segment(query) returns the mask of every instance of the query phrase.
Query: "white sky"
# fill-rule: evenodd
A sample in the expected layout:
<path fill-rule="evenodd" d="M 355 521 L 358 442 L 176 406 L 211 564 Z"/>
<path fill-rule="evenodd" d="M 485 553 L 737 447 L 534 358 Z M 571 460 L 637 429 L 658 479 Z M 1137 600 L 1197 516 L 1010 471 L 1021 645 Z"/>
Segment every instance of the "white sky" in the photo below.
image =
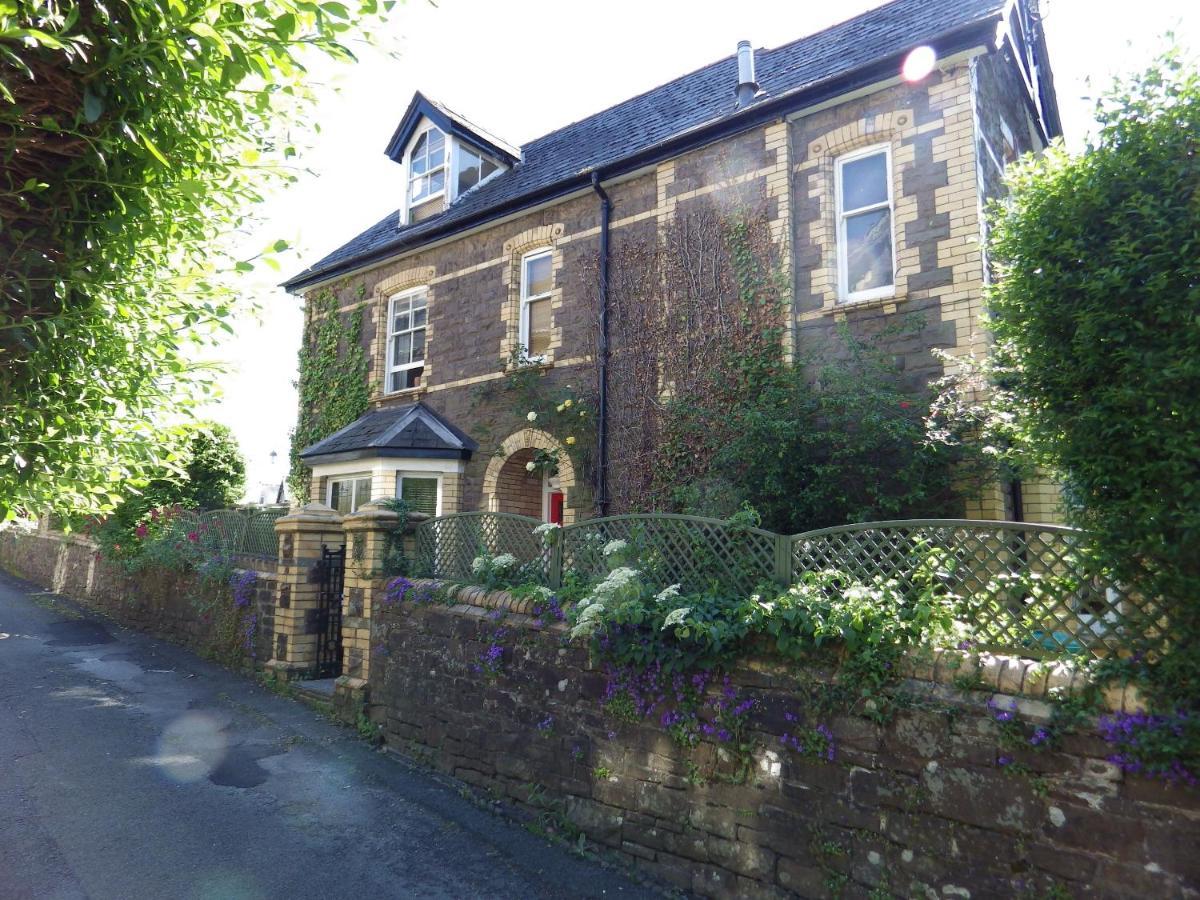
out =
<path fill-rule="evenodd" d="M 883 3 L 873 0 L 816 3 L 811 0 L 743 0 L 717 3 L 710 0 L 614 0 L 585 4 L 555 0 L 508 0 L 501 9 L 491 0 L 412 0 L 396 7 L 380 36 L 400 50 L 399 60 L 368 50 L 355 65 L 326 70 L 329 83 L 311 121 L 320 123 L 320 132 L 299 141 L 312 147 L 301 159 L 311 174 L 268 203 L 261 244 L 284 237 L 297 249 L 283 256 L 283 276 L 290 276 L 397 208 L 401 194 L 400 169 L 382 151 L 417 88 L 513 144 L 520 144 L 733 53 L 739 39 L 749 39 L 755 47 L 777 47 Z M 273 273 L 247 275 L 245 290 L 263 306 L 259 319 L 244 317 L 217 354 L 230 368 L 222 380 L 223 396 L 207 413 L 234 428 L 248 462 L 248 499 L 257 500 L 266 482 L 278 483 L 285 473 L 290 431 L 296 418 L 296 363 L 301 331 L 300 301 L 272 285 Z M 1113 74 L 1142 67 L 1164 46 L 1162 35 L 1173 30 L 1185 48 L 1200 52 L 1200 19 L 1191 0 L 1041 0 L 1067 142 L 1079 147 L 1091 123 L 1091 103 L 1084 99 L 1107 84 Z"/>

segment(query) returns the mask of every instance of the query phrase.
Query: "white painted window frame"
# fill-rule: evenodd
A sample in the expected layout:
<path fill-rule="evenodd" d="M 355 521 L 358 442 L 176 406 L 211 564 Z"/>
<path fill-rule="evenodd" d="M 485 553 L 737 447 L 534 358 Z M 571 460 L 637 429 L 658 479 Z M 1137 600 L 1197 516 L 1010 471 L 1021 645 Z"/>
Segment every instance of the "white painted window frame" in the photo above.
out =
<path fill-rule="evenodd" d="M 543 247 L 522 254 L 519 271 L 520 291 L 518 339 L 525 361 L 534 363 L 545 362 L 546 355 L 533 356 L 529 353 L 530 321 L 530 304 L 540 300 L 550 300 L 553 293 L 553 285 L 548 291 L 534 295 L 528 294 L 529 282 L 527 275 L 527 268 L 529 261 L 537 257 L 546 256 L 551 259 L 551 279 L 553 283 L 553 247 Z"/>
<path fill-rule="evenodd" d="M 838 281 L 838 298 L 840 303 L 853 303 L 894 296 L 896 292 L 896 245 L 893 177 L 891 148 L 890 144 L 884 143 L 862 148 L 839 156 L 835 161 L 834 193 L 836 206 Z M 848 248 L 846 232 L 846 222 L 849 217 L 885 208 L 889 211 L 890 238 L 892 262 L 892 284 L 852 293 L 848 288 Z M 887 201 L 849 210 L 843 209 L 843 171 L 845 164 L 882 153 L 885 155 L 885 166 L 887 190 Z"/>
<path fill-rule="evenodd" d="M 406 157 L 407 182 L 406 191 L 406 210 L 410 211 L 413 207 L 423 205 L 435 199 L 448 196 L 447 183 L 450 177 L 449 165 L 452 148 L 452 138 L 433 123 L 428 123 L 422 130 L 415 134 L 410 144 Z M 427 170 L 419 175 L 414 175 L 412 168 L 412 154 L 421 137 L 433 131 L 439 132 L 443 138 L 442 163 L 438 166 Z M 412 190 L 414 181 L 420 178 L 429 178 L 440 169 L 443 173 L 443 189 L 426 195 L 414 201 Z"/>
<path fill-rule="evenodd" d="M 386 337 L 386 358 L 384 394 L 396 394 L 417 389 L 415 388 L 400 388 L 393 390 L 391 387 L 393 374 L 425 365 L 428 353 L 429 298 L 427 285 L 407 289 L 389 297 L 387 306 Z M 425 355 L 421 361 L 396 365 L 394 358 L 394 344 L 393 339 L 399 332 L 393 331 L 396 304 L 401 301 L 408 301 L 420 294 L 425 294 L 426 302 L 426 315 L 425 324 L 422 328 L 425 332 Z M 407 333 L 413 332 L 410 316 L 410 327 Z"/>
<path fill-rule="evenodd" d="M 451 164 L 448 178 L 449 202 L 454 203 L 461 197 L 466 195 L 492 180 L 506 169 L 504 165 L 478 148 L 467 144 L 457 139 L 453 139 L 452 143 L 453 147 Z M 475 156 L 491 160 L 498 168 L 460 194 L 457 189 L 458 179 L 458 170 L 462 151 L 464 147 Z"/>
<path fill-rule="evenodd" d="M 457 188 L 457 172 L 462 148 L 466 147 L 476 155 L 489 156 L 480 149 L 455 138 L 429 119 L 424 117 L 420 128 L 415 131 L 404 155 L 405 185 L 401 207 L 401 225 L 409 224 L 412 208 L 443 197 L 447 205 L 454 203 L 461 197 L 480 187 L 507 170 L 507 166 L 493 157 L 488 156 L 497 166 L 496 170 L 459 195 Z M 414 204 L 412 198 L 412 186 L 414 179 L 412 168 L 412 152 L 420 138 L 432 130 L 440 131 L 445 142 L 442 167 L 445 173 L 442 191 L 430 194 Z"/>
<path fill-rule="evenodd" d="M 435 518 L 443 515 L 443 473 L 438 471 L 421 471 L 409 469 L 396 471 L 395 484 L 395 496 L 399 499 L 403 499 L 402 492 L 402 482 L 405 477 L 427 479 L 432 478 L 436 480 Z"/>
<path fill-rule="evenodd" d="M 333 492 L 335 483 L 347 483 L 354 484 L 359 481 L 366 480 L 371 481 L 371 491 L 374 491 L 373 473 L 369 471 L 359 471 L 328 477 L 326 489 L 326 505 L 333 508 Z M 354 500 L 355 490 L 351 488 L 351 514 L 357 511 L 358 507 Z M 368 502 L 373 498 L 369 495 Z"/>

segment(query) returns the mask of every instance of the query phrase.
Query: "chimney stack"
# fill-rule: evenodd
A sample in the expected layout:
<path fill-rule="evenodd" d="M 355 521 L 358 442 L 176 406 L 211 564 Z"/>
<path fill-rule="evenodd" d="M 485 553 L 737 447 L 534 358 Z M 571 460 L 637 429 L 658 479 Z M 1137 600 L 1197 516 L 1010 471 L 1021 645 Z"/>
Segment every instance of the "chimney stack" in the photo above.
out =
<path fill-rule="evenodd" d="M 743 40 L 738 43 L 737 53 L 738 69 L 738 83 L 736 89 L 737 104 L 739 108 L 745 108 L 751 103 L 759 91 L 759 86 L 755 79 L 755 73 L 754 52 L 749 41 Z"/>

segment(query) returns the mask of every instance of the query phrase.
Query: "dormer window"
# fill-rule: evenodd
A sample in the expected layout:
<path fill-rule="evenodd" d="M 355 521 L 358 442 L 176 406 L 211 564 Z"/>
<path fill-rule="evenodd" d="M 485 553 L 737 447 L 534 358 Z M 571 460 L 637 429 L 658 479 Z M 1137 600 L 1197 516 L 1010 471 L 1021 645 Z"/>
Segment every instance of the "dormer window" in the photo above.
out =
<path fill-rule="evenodd" d="M 456 169 L 456 196 L 460 196 L 497 171 L 499 167 L 495 161 L 476 152 L 468 146 L 459 142 Z"/>
<path fill-rule="evenodd" d="M 399 218 L 400 227 L 420 223 L 444 212 L 462 196 L 517 164 L 520 159 L 520 151 L 417 92 L 392 137 L 385 152 L 389 158 L 406 168 L 405 190 Z"/>
<path fill-rule="evenodd" d="M 414 143 L 410 155 L 410 205 L 417 205 L 443 193 L 445 189 L 445 159 L 446 143 L 444 134 L 435 127 L 431 127 L 421 134 Z"/>

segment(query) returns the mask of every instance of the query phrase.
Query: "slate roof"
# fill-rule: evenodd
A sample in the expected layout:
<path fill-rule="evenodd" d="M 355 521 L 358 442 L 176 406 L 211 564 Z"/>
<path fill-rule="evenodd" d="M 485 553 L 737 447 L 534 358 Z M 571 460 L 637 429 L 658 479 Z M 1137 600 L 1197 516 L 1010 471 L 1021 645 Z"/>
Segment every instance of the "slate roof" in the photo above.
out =
<path fill-rule="evenodd" d="M 367 413 L 351 424 L 319 442 L 301 450 L 300 457 L 307 465 L 374 457 L 467 459 L 478 446 L 476 442 L 424 404 L 418 402 L 410 405 L 376 410 Z"/>
<path fill-rule="evenodd" d="M 838 94 L 895 74 L 899 66 L 893 64 L 886 75 L 870 69 L 923 44 L 931 44 L 943 55 L 982 42 L 1006 6 L 1006 0 L 897 0 L 822 31 L 782 46 L 755 52 L 756 76 L 763 94 L 745 110 L 736 105 L 737 60 L 731 56 L 525 144 L 519 164 L 465 195 L 442 214 L 402 228 L 396 211 L 285 283 L 287 289 L 296 290 L 455 231 L 586 186 L 591 170 L 603 170 L 606 177 L 653 161 L 645 156 L 669 141 L 672 156 L 682 151 L 673 147 L 674 139 L 703 132 L 723 122 L 751 127 L 755 111 L 767 107 L 777 115 L 776 101 L 786 100 L 793 108 L 800 108 L 836 84 Z"/>

